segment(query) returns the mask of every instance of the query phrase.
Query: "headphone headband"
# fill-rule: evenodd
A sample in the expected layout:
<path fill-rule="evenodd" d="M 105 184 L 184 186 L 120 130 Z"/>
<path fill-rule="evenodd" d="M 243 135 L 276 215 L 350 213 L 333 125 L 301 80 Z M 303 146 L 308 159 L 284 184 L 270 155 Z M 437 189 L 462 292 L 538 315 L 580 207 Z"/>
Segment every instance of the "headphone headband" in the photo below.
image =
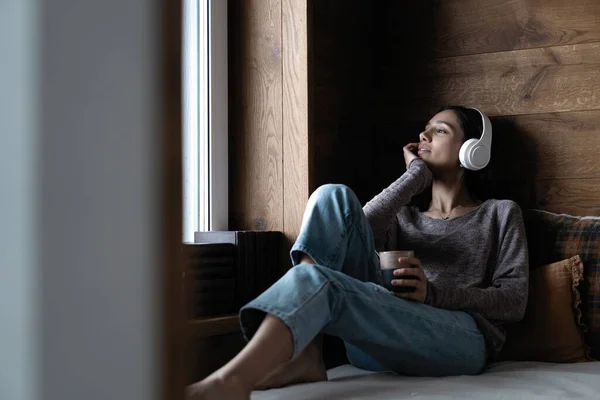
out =
<path fill-rule="evenodd" d="M 477 143 L 480 144 L 488 145 L 488 147 L 491 147 L 492 132 L 492 128 L 490 119 L 482 111 L 477 108 L 469 108 L 477 111 L 481 115 L 482 121 L 482 130 L 481 137 Z"/>

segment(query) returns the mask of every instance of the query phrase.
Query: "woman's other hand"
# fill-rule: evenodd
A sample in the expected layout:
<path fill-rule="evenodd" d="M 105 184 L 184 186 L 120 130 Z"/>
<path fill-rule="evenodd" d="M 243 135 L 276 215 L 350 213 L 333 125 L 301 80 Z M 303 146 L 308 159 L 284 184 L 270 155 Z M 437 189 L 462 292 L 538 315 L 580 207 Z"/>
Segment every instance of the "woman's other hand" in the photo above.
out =
<path fill-rule="evenodd" d="M 427 295 L 428 285 L 428 280 L 423 271 L 420 260 L 415 257 L 401 257 L 398 260 L 402 267 L 395 270 L 393 274 L 397 279 L 392 280 L 392 286 L 414 287 L 414 291 L 408 292 L 395 292 L 396 296 L 424 303 Z"/>
<path fill-rule="evenodd" d="M 410 163 L 413 159 L 418 158 L 417 154 L 415 153 L 417 152 L 419 143 L 410 143 L 403 147 L 403 149 L 404 157 L 407 170 Z"/>

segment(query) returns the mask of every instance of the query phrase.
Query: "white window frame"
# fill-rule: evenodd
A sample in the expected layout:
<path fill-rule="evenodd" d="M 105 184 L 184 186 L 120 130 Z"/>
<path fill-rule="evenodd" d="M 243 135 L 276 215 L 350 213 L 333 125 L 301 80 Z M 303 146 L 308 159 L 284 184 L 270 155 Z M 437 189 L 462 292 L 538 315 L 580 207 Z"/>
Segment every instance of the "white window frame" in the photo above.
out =
<path fill-rule="evenodd" d="M 195 231 L 228 230 L 228 111 L 227 24 L 227 0 L 184 0 L 183 9 L 183 116 L 183 242 L 193 242 Z"/>

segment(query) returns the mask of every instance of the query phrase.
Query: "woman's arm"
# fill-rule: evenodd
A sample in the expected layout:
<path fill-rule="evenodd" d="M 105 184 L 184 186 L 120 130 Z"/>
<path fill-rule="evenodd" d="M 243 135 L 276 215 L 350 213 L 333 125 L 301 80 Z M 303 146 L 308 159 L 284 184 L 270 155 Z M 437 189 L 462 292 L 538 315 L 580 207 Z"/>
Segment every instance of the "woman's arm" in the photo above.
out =
<path fill-rule="evenodd" d="M 431 182 L 432 178 L 432 174 L 423 160 L 419 158 L 415 158 L 410 163 L 406 172 L 398 179 L 362 207 L 372 229 L 375 243 L 375 248 L 380 249 L 385 242 L 388 230 L 396 215 L 403 206 L 407 205 L 413 196 L 423 191 Z"/>
<path fill-rule="evenodd" d="M 522 319 L 525 312 L 528 295 L 528 282 L 529 272 L 527 243 L 521 210 L 516 204 L 512 203 L 504 217 L 501 227 L 496 269 L 493 274 L 491 287 L 485 288 L 472 288 L 438 287 L 429 282 L 425 303 L 442 309 L 476 312 L 488 319 L 505 322 L 518 321 Z"/>

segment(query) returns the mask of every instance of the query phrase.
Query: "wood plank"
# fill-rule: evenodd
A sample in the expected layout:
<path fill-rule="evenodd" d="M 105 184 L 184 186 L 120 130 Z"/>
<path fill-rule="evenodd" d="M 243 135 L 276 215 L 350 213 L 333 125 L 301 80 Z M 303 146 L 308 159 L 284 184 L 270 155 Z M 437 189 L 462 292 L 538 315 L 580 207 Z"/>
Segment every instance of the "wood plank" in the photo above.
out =
<path fill-rule="evenodd" d="M 305 206 L 309 196 L 309 155 L 310 145 L 308 123 L 308 13 L 306 0 L 282 0 L 282 22 L 283 86 L 283 229 L 289 247 L 295 241 L 300 230 Z M 284 254 L 288 252 L 286 247 Z"/>
<path fill-rule="evenodd" d="M 282 117 L 282 72 L 281 49 L 281 3 L 277 0 L 231 0 L 230 5 L 230 70 L 229 74 L 231 90 L 230 95 L 230 230 L 283 230 Z"/>
<path fill-rule="evenodd" d="M 600 216 L 600 178 L 593 179 L 574 179 L 552 180 L 540 180 L 536 182 L 536 207 L 545 210 L 557 213 L 563 213 L 582 216 Z"/>
<path fill-rule="evenodd" d="M 457 1 L 434 1 L 433 12 L 434 32 L 434 55 L 438 57 L 506 51 L 510 50 L 573 44 L 587 43 L 600 40 L 600 3 L 596 0 L 578 0 L 574 1 L 554 0 L 461 0 Z M 399 48 L 406 39 L 400 36 L 397 40 Z M 395 2 L 398 8 L 403 2 Z"/>
<path fill-rule="evenodd" d="M 421 76 L 434 77 L 447 75 L 488 73 L 492 71 L 498 71 L 504 73 L 523 69 L 549 67 L 561 65 L 576 65 L 585 64 L 589 65 L 600 64 L 600 42 L 583 44 L 549 47 L 501 52 L 442 58 L 435 58 L 425 61 L 423 68 L 413 72 L 412 76 Z M 395 74 L 393 66 L 384 66 L 384 71 L 391 75 Z"/>
<path fill-rule="evenodd" d="M 203 338 L 218 335 L 230 334 L 231 333 L 240 332 L 239 320 L 237 314 L 222 316 L 191 320 L 188 323 L 188 331 L 191 336 L 195 338 Z"/>
<path fill-rule="evenodd" d="M 600 61 L 598 56 L 586 57 L 585 54 L 592 54 L 599 46 L 595 44 L 576 48 L 572 46 L 560 49 L 554 54 L 552 48 L 543 53 L 538 50 L 526 50 L 496 54 L 462 57 L 453 61 L 453 65 L 443 70 L 442 74 L 429 77 L 407 77 L 401 74 L 394 79 L 389 79 L 380 99 L 383 118 L 387 120 L 396 118 L 421 119 L 431 116 L 441 104 L 457 104 L 476 105 L 490 115 L 513 115 L 592 110 L 600 109 Z M 561 56 L 570 64 L 563 65 L 560 61 Z M 548 59 L 555 57 L 554 64 Z M 401 92 L 405 96 L 397 96 Z"/>
<path fill-rule="evenodd" d="M 533 157 L 522 160 L 521 171 L 525 168 L 534 168 L 536 179 L 569 179 L 596 178 L 600 177 L 600 163 L 597 158 L 600 153 L 600 110 L 593 111 L 529 115 L 504 118 L 512 123 L 513 128 L 518 135 L 512 146 L 529 145 L 532 150 Z M 511 154 L 511 148 L 506 148 L 504 154 Z"/>

